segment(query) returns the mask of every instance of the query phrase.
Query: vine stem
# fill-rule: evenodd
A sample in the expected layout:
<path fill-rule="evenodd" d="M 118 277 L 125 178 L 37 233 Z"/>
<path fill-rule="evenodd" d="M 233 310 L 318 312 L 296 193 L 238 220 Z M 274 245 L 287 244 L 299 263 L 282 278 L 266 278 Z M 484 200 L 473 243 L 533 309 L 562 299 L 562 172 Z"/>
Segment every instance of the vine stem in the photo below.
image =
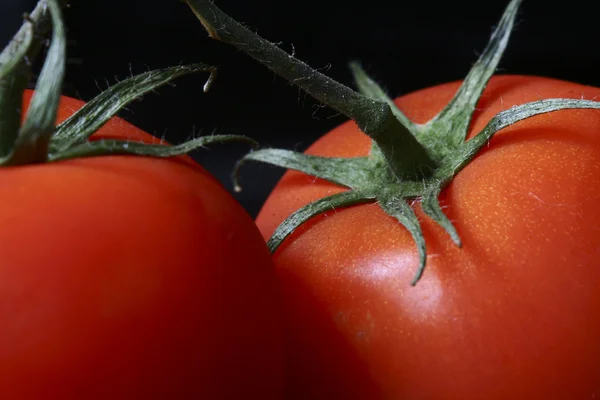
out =
<path fill-rule="evenodd" d="M 360 129 L 371 138 L 380 148 L 395 176 L 401 179 L 413 179 L 425 176 L 435 169 L 435 162 L 423 145 L 419 143 L 408 127 L 404 126 L 394 114 L 390 106 L 384 101 L 363 95 L 321 73 L 284 51 L 274 44 L 262 38 L 237 22 L 222 11 L 209 0 L 185 0 L 212 38 L 232 45 L 260 62 L 295 85 L 301 88 L 321 102 L 335 109 L 355 121 Z"/>

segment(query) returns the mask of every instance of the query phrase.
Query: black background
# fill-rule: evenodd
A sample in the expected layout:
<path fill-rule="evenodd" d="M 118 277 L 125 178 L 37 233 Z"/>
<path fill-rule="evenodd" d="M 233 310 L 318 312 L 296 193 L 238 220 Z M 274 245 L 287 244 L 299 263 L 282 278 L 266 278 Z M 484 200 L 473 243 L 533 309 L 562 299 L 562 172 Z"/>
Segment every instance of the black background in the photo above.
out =
<path fill-rule="evenodd" d="M 178 0 L 74 0 L 65 13 L 69 36 L 67 80 L 64 93 L 88 101 L 108 85 L 133 73 L 185 63 L 203 62 L 219 66 L 219 77 L 209 93 L 201 92 L 206 74 L 180 78 L 174 87 L 167 86 L 133 104 L 120 116 L 149 132 L 177 143 L 196 133 L 233 133 L 251 136 L 265 145 L 303 150 L 318 137 L 346 119 L 328 108 L 317 108 L 317 103 L 257 63 L 228 45 L 211 40 L 187 6 Z M 325 69 L 331 77 L 351 85 L 347 61 L 359 59 L 369 72 L 395 96 L 433 85 L 463 78 L 485 44 L 508 2 L 503 0 L 456 0 L 452 2 L 371 0 L 367 2 L 328 0 L 283 1 L 279 0 L 221 0 L 216 3 L 227 13 L 288 51 L 294 48 L 296 56 L 313 66 Z M 499 69 L 500 73 L 542 75 L 600 87 L 600 36 L 591 1 L 550 2 L 545 0 L 526 0 L 521 7 L 513 35 Z M 269 166 L 255 164 L 246 166 L 242 176 L 245 191 L 234 195 L 253 217 L 283 171 Z M 236 144 L 221 144 L 196 152 L 193 156 L 210 171 L 231 191 L 229 174 L 234 163 L 249 148 Z M 4 46 L 20 24 L 22 13 L 33 8 L 34 0 L 0 0 L 0 45 Z"/>

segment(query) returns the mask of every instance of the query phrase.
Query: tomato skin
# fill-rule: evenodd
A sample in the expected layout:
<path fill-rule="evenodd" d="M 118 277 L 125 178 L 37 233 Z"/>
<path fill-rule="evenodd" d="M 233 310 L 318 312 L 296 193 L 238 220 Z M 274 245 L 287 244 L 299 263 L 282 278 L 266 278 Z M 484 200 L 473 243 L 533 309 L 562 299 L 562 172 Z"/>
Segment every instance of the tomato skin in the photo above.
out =
<path fill-rule="evenodd" d="M 8 399 L 65 399 L 104 398 L 108 399 L 195 398 L 209 399 L 254 398 L 281 398 L 283 350 L 279 299 L 270 255 L 253 220 L 210 174 L 186 157 L 168 159 L 110 156 L 4 169 L 0 171 L 1 206 L 0 253 L 0 397 Z M 101 129 L 94 137 L 114 137 L 151 142 L 157 140 L 117 117 Z M 60 121 L 84 103 L 66 97 L 61 100 Z"/>
<path fill-rule="evenodd" d="M 310 220 L 283 243 L 274 256 L 283 295 L 289 342 L 288 398 L 369 399 L 589 399 L 600 394 L 600 182 L 600 113 L 594 110 L 571 110 L 552 113 L 522 121 L 498 133 L 486 148 L 457 176 L 441 196 L 442 206 L 463 239 L 463 249 L 456 248 L 446 233 L 415 206 L 429 250 L 424 277 L 415 287 L 409 286 L 418 265 L 416 247 L 409 233 L 375 204 L 352 206 Z M 493 115 L 511 106 L 550 97 L 600 98 L 600 89 L 551 79 L 526 76 L 495 76 L 486 88 L 473 121 L 470 137 L 480 131 Z M 271 193 L 256 221 L 266 239 L 291 212 L 314 200 L 345 190 L 336 185 L 289 170 Z M 306 151 L 310 154 L 341 157 L 366 156 L 371 141 L 350 121 L 325 135 Z M 413 121 L 421 123 L 431 118 L 452 98 L 460 83 L 455 81 L 397 98 L 397 104 Z"/>

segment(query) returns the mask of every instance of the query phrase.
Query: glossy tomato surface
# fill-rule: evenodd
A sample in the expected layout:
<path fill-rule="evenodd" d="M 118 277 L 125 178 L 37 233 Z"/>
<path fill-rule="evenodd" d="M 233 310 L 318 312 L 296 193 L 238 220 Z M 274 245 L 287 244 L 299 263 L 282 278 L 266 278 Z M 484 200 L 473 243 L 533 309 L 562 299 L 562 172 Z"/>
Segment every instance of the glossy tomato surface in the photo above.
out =
<path fill-rule="evenodd" d="M 422 224 L 429 253 L 423 279 L 414 287 L 409 286 L 418 265 L 416 247 L 408 232 L 375 204 L 348 207 L 313 219 L 284 242 L 274 257 L 284 295 L 291 354 L 287 368 L 289 375 L 289 398 L 366 399 L 590 399 L 600 395 L 600 166 L 600 112 L 596 110 L 572 110 L 540 115 L 500 131 L 483 151 L 453 181 L 441 195 L 442 206 L 462 237 L 463 248 L 456 248 L 445 232 L 423 214 L 417 201 L 413 206 Z M 550 97 L 600 99 L 600 89 L 544 78 L 520 76 L 494 76 L 484 93 L 473 121 L 470 137 L 481 130 L 493 115 L 512 106 Z M 266 239 L 289 214 L 305 204 L 344 189 L 297 172 L 286 172 L 256 220 Z M 310 154 L 347 157 L 367 155 L 371 141 L 350 122 L 326 134 L 308 150 Z M 422 90 L 397 99 L 398 106 L 415 122 L 425 122 L 445 106 L 459 87 L 458 81 Z"/>
<path fill-rule="evenodd" d="M 210 174 L 188 158 L 157 159 L 123 156 L 110 156 L 4 169 L 0 173 L 0 399 L 187 399 L 280 398 L 282 383 L 282 346 L 280 308 L 270 255 L 257 228 L 243 209 Z M 116 117 L 94 136 L 154 142 L 158 140 Z M 64 97 L 60 109 L 60 121 L 82 106 L 81 102 Z"/>

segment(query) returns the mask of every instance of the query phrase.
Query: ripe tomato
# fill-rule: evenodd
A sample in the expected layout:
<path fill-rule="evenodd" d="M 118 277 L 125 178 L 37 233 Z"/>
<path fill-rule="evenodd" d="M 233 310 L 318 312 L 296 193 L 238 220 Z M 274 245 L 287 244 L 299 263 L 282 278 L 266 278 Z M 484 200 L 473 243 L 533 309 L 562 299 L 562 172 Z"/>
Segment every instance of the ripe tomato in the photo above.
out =
<path fill-rule="evenodd" d="M 128 156 L 110 156 L 12 168 L 0 169 L 1 206 L 0 213 L 0 397 L 4 399 L 76 399 L 99 398 L 121 399 L 180 398 L 223 399 L 241 398 L 278 399 L 282 385 L 282 345 L 280 311 L 271 257 L 257 228 L 243 209 L 210 174 L 186 157 L 163 159 Z M 157 140 L 119 118 L 114 118 L 94 136 L 137 140 L 151 142 Z M 58 119 L 63 120 L 84 104 L 64 96 Z M 25 105 L 32 94 L 26 93 Z"/>
<path fill-rule="evenodd" d="M 417 201 L 413 206 L 421 222 L 428 249 L 428 261 L 422 280 L 414 287 L 409 286 L 419 264 L 415 244 L 407 230 L 375 204 L 352 206 L 314 218 L 285 240 L 273 257 L 284 296 L 290 351 L 288 366 L 290 398 L 365 399 L 585 399 L 600 395 L 600 193 L 600 113 L 594 110 L 569 110 L 542 115 L 518 123 L 497 133 L 488 145 L 453 181 L 440 197 L 445 210 L 463 240 L 463 248 L 457 248 L 443 230 L 422 213 Z M 563 97 L 594 99 L 600 97 L 600 89 L 552 79 L 522 76 L 494 76 L 486 88 L 471 126 L 470 137 L 481 130 L 493 115 L 512 106 L 544 98 Z M 315 200 L 346 189 L 297 172 L 286 172 L 264 205 L 256 221 L 266 239 L 291 212 Z M 371 141 L 349 121 L 318 140 L 307 152 L 316 155 L 342 157 L 365 156 Z M 459 87 L 459 81 L 422 90 L 396 99 L 398 105 L 414 122 L 424 123 L 445 106 Z"/>

